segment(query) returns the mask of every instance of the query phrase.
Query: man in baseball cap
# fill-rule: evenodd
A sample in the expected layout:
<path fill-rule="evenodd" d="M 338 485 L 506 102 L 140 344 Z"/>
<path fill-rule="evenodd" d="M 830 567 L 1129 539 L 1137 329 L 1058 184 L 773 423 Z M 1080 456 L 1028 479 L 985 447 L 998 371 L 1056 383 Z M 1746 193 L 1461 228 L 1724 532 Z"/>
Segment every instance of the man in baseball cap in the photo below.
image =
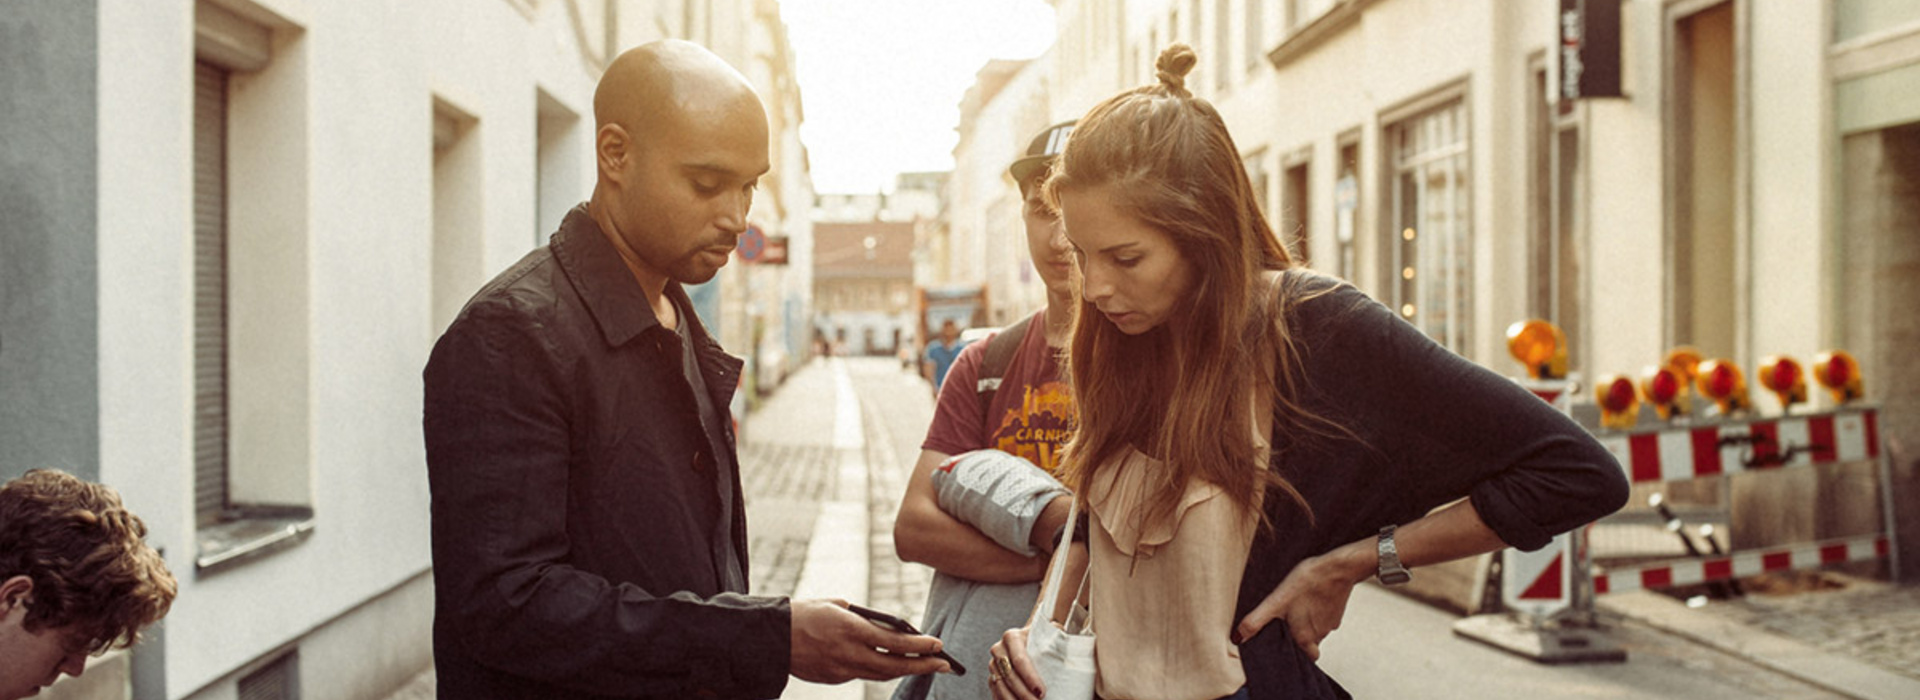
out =
<path fill-rule="evenodd" d="M 1031 260 L 1046 290 L 1047 307 L 982 342 L 968 344 L 949 369 L 930 428 L 901 505 L 894 531 L 897 554 L 904 560 L 927 564 L 936 570 L 923 622 L 925 633 L 942 638 L 944 647 L 966 666 L 986 671 L 963 676 L 937 674 L 911 677 L 899 686 L 894 700 L 937 698 L 989 698 L 1004 669 L 991 668 L 987 651 L 1005 630 L 1025 625 L 1051 552 L 1072 539 L 1065 525 L 1070 495 L 1057 479 L 1060 452 L 1074 418 L 1073 404 L 1056 359 L 1070 337 L 1072 251 L 1056 214 L 1041 198 L 1049 166 L 1065 147 L 1074 122 L 1065 122 L 1042 129 L 1008 170 L 1022 194 L 1023 224 Z"/>
<path fill-rule="evenodd" d="M 1071 120 L 1049 126 L 1031 140 L 1023 156 L 1015 161 L 1009 168 L 1009 172 L 1024 194 L 1046 174 L 1048 166 L 1064 150 L 1067 140 L 1073 129 L 1075 122 Z"/>

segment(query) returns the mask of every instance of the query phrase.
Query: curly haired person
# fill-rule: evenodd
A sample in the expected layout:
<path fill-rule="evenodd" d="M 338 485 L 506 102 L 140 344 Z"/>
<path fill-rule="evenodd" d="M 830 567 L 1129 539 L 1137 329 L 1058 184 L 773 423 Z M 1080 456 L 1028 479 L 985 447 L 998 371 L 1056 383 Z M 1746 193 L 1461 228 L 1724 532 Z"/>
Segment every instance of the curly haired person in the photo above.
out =
<path fill-rule="evenodd" d="M 0 661 L 0 700 L 13 700 L 34 695 L 64 673 L 77 677 L 83 673 L 87 656 L 137 643 L 140 630 L 160 620 L 168 612 L 178 587 L 159 554 L 145 542 L 146 524 L 125 508 L 114 489 L 55 470 L 34 470 L 0 487 Z"/>

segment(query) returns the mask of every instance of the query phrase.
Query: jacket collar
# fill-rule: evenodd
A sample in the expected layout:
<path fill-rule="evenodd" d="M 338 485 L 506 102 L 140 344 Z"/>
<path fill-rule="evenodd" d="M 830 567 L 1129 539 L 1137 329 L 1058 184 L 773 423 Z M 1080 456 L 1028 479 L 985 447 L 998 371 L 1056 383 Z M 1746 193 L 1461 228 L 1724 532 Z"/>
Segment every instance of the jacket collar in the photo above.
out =
<path fill-rule="evenodd" d="M 588 214 L 587 205 L 583 202 L 568 212 L 550 244 L 553 255 L 580 296 L 609 346 L 619 346 L 653 327 L 661 325 L 639 284 L 603 231 Z M 685 293 L 676 282 L 669 281 L 664 292 L 684 301 Z"/>

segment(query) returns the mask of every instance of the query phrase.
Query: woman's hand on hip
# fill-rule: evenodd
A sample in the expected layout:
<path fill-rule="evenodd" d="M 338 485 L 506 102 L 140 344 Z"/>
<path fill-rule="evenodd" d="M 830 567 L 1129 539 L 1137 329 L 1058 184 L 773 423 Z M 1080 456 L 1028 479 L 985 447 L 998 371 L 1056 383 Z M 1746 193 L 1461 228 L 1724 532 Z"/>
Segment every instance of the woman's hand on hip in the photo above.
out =
<path fill-rule="evenodd" d="M 1372 571 L 1356 575 L 1352 558 L 1343 548 L 1322 556 L 1306 559 L 1296 566 L 1270 594 L 1241 620 L 1232 633 L 1236 645 L 1253 637 L 1275 619 L 1284 620 L 1298 646 L 1312 659 L 1317 660 L 1320 654 L 1319 643 L 1340 626 L 1354 586 Z"/>

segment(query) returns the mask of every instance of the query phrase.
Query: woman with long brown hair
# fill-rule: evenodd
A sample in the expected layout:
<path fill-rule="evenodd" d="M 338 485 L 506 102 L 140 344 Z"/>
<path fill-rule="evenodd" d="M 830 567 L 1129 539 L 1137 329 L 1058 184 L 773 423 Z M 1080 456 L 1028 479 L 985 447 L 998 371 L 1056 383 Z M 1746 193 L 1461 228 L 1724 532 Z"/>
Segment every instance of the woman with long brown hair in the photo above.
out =
<path fill-rule="evenodd" d="M 1158 83 L 1114 95 L 1084 116 L 1047 184 L 1049 200 L 1059 209 L 1078 261 L 1076 316 L 1065 365 L 1079 413 L 1077 432 L 1065 449 L 1064 476 L 1089 514 L 1087 564 L 1100 696 L 1107 699 L 1200 700 L 1231 697 L 1338 698 L 1348 694 L 1315 666 L 1319 643 L 1339 625 L 1353 586 L 1377 575 L 1386 583 L 1405 582 L 1405 567 L 1437 563 L 1512 546 L 1530 549 L 1622 506 L 1628 493 L 1619 465 L 1577 425 L 1509 380 L 1456 356 L 1350 285 L 1300 267 L 1263 218 L 1235 145 L 1217 111 L 1183 87 L 1195 54 L 1177 43 L 1158 57 Z M 1026 630 L 1012 630 L 992 649 L 991 685 L 997 698 L 1037 698 L 1041 684 L 1025 652 Z"/>

